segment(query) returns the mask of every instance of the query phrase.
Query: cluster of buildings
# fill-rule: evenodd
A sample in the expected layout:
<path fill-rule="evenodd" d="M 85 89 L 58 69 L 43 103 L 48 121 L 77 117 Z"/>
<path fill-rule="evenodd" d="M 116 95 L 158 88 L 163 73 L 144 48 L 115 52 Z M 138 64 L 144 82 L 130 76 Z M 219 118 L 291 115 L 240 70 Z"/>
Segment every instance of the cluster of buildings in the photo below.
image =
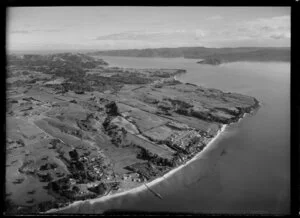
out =
<path fill-rule="evenodd" d="M 142 177 L 140 174 L 136 173 L 131 173 L 129 174 L 125 174 L 120 178 L 124 181 L 140 182 L 148 181 L 147 180 L 147 179 Z"/>
<path fill-rule="evenodd" d="M 170 136 L 169 141 L 171 143 L 169 143 L 171 147 L 176 149 L 177 150 L 186 151 L 187 148 L 193 141 L 194 140 L 198 138 L 201 138 L 201 135 L 195 130 L 185 130 L 187 131 L 182 131 L 178 134 L 174 134 Z"/>
<path fill-rule="evenodd" d="M 97 155 L 99 156 L 93 157 L 91 158 L 87 156 L 81 157 L 80 156 L 79 161 L 84 162 L 86 165 L 86 170 L 90 177 L 91 176 L 93 178 L 99 179 L 104 175 L 103 166 L 103 158 L 101 155 Z"/>

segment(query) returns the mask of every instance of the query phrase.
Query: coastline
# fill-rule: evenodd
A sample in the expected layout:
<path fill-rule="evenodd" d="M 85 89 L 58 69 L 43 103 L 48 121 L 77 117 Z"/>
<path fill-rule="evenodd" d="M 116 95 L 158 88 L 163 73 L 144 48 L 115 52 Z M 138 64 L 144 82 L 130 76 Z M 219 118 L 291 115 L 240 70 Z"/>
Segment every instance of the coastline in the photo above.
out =
<path fill-rule="evenodd" d="M 250 112 L 244 112 L 244 114 L 238 119 L 228 124 L 222 124 L 221 128 L 220 128 L 215 136 L 206 144 L 204 148 L 193 157 L 189 160 L 187 162 L 183 163 L 160 177 L 157 178 L 147 183 L 140 184 L 140 185 L 131 189 L 123 190 L 123 191 L 92 199 L 83 200 L 75 201 L 64 207 L 58 208 L 54 208 L 44 212 L 42 213 L 68 213 L 64 211 L 74 210 L 77 211 L 81 206 L 86 205 L 92 206 L 96 203 L 104 202 L 108 200 L 129 194 L 135 194 L 143 191 L 148 189 L 146 185 L 150 188 L 159 183 L 170 177 L 178 171 L 180 170 L 203 155 L 204 151 L 206 151 L 218 138 L 225 130 L 227 126 L 232 125 L 230 124 L 238 123 L 242 120 L 248 115 L 250 115 L 256 110 L 262 106 L 261 102 L 256 99 L 257 103 L 257 107 L 252 108 Z M 179 81 L 181 81 L 176 78 L 176 75 L 174 75 L 173 79 Z M 105 211 L 101 211 L 101 213 L 103 212 Z M 99 211 L 101 210 L 100 208 Z"/>
<path fill-rule="evenodd" d="M 145 184 L 150 188 L 159 183 L 170 177 L 178 171 L 180 170 L 203 155 L 203 152 L 207 150 L 219 137 L 225 130 L 228 125 L 229 124 L 223 124 L 221 128 L 219 129 L 217 133 L 202 150 L 198 153 L 192 158 L 186 162 L 171 170 L 162 176 L 155 179 L 154 180 L 147 183 L 144 183 L 132 189 L 125 190 L 121 192 L 107 195 L 108 196 L 103 196 L 98 198 L 78 201 L 75 201 L 68 205 L 68 206 L 60 208 L 54 208 L 49 210 L 43 213 L 57 213 L 62 212 L 65 210 L 73 209 L 77 209 L 82 205 L 88 203 L 92 205 L 99 202 L 104 202 L 111 199 L 121 196 L 129 194 L 135 194 L 148 189 L 145 185 Z"/>
<path fill-rule="evenodd" d="M 132 184 L 129 182 L 124 184 L 124 188 L 121 187 L 119 191 L 112 191 L 105 195 L 99 196 L 93 199 L 79 200 L 76 201 L 81 202 L 73 207 L 65 210 L 63 208 L 68 206 L 75 202 L 74 200 L 66 204 L 60 204 L 59 203 L 60 207 L 51 207 L 46 210 L 42 210 L 45 212 L 49 210 L 55 209 L 59 210 L 56 213 L 66 213 L 70 212 L 75 213 L 93 213 L 94 208 L 96 213 L 102 213 L 101 210 L 105 211 L 111 209 L 127 209 L 128 205 L 130 208 L 139 208 L 141 209 L 140 205 L 145 206 L 144 209 L 150 208 L 149 209 L 153 210 L 153 203 L 157 204 L 159 209 L 163 209 L 167 206 L 170 209 L 178 209 L 178 207 L 172 207 L 171 203 L 164 206 L 159 206 L 165 201 L 176 202 L 180 202 L 182 206 L 186 203 L 185 199 L 187 199 L 191 201 L 193 200 L 201 202 L 203 199 L 205 203 L 209 200 L 205 196 L 201 195 L 201 192 L 205 192 L 211 188 L 212 188 L 210 193 L 214 194 L 219 191 L 217 185 L 215 190 L 211 183 L 206 186 L 207 182 L 204 186 L 200 182 L 198 187 L 196 184 L 196 178 L 201 178 L 199 172 L 207 172 L 211 173 L 211 171 L 207 170 L 206 166 L 212 166 L 216 162 L 213 158 L 218 156 L 221 152 L 221 160 L 230 162 L 231 167 L 225 168 L 222 164 L 222 170 L 221 168 L 222 175 L 229 179 L 230 178 L 234 178 L 235 173 L 229 174 L 234 170 L 235 165 L 232 164 L 236 164 L 237 168 L 241 167 L 242 169 L 245 165 L 238 165 L 238 162 L 234 162 L 231 155 L 237 155 L 241 154 L 241 156 L 244 154 L 243 151 L 240 153 L 233 153 L 235 148 L 240 149 L 243 144 L 244 141 L 242 141 L 245 137 L 245 145 L 251 145 L 251 139 L 256 142 L 262 142 L 262 144 L 264 139 L 267 145 L 271 145 L 272 142 L 269 144 L 267 138 L 268 134 L 263 134 L 259 131 L 258 134 L 252 134 L 251 127 L 254 127 L 253 132 L 260 130 L 259 122 L 255 122 L 258 120 L 259 121 L 260 118 L 264 118 L 264 115 L 270 115 L 270 119 L 271 118 L 277 121 L 275 115 L 281 115 L 281 109 L 285 109 L 285 105 L 282 105 L 283 108 L 280 108 L 280 110 L 275 109 L 274 111 L 269 112 L 270 105 L 272 106 L 273 102 L 269 101 L 272 97 L 273 99 L 272 93 L 275 93 L 282 98 L 281 93 L 271 92 L 272 91 L 276 91 L 278 89 L 272 90 L 274 89 L 264 89 L 264 87 L 260 87 L 258 82 L 258 91 L 252 89 L 252 84 L 249 84 L 249 87 L 246 86 L 241 88 L 239 91 L 239 87 L 231 87 L 231 83 L 230 85 L 225 84 L 226 88 L 222 88 L 222 90 L 231 91 L 230 88 L 239 94 L 240 93 L 245 95 L 254 96 L 259 96 L 265 101 L 264 105 L 265 109 L 262 112 L 258 113 L 255 112 L 245 113 L 239 118 L 234 122 L 228 125 L 223 133 L 219 139 L 214 141 L 215 142 L 210 143 L 214 138 L 217 134 L 219 129 L 221 129 L 222 125 L 219 125 L 214 134 L 207 139 L 201 151 L 195 153 L 191 157 L 180 163 L 176 166 L 169 169 L 159 176 L 154 177 L 149 181 L 149 184 L 155 180 L 159 180 L 156 184 L 151 185 L 151 189 L 160 193 L 163 197 L 164 201 L 160 201 L 160 199 L 156 199 L 155 196 L 151 195 L 148 190 L 144 191 L 145 187 L 146 186 L 141 182 Z M 267 130 L 277 125 L 274 124 L 281 124 L 279 121 L 285 122 L 279 118 L 277 122 L 269 122 L 275 125 L 269 125 L 263 126 Z M 183 84 L 189 84 L 184 82 L 185 77 L 183 78 L 179 75 L 174 77 L 175 80 L 179 80 L 183 82 Z M 280 159 L 283 155 L 279 153 L 278 160 L 274 157 L 274 163 L 270 161 L 275 167 L 275 160 L 279 162 L 280 164 L 285 165 L 280 163 Z M 236 191 L 230 188 L 236 185 L 232 182 L 233 183 L 228 183 L 228 191 Z M 250 173 L 246 171 L 241 172 L 245 177 L 250 176 Z M 253 181 L 251 177 L 249 177 L 250 182 L 246 184 L 250 184 L 248 190 L 252 190 L 251 181 Z M 259 168 L 259 163 L 252 163 L 248 162 L 246 166 L 251 166 L 251 164 L 255 164 Z M 178 188 L 182 188 L 183 190 L 182 194 L 177 194 Z M 215 203 L 213 200 L 211 203 L 206 204 L 214 208 Z M 255 150 L 251 150 L 254 154 L 252 159 L 256 161 Z M 185 188 L 190 190 L 189 195 L 185 195 Z M 257 148 L 260 149 L 258 143 L 253 144 L 255 149 Z M 249 83 L 255 84 L 255 80 L 251 81 L 249 78 L 245 78 L 246 80 L 249 79 Z M 257 195 L 263 195 L 258 191 L 264 191 L 257 188 Z M 269 178 L 265 178 L 267 179 L 261 182 L 262 187 L 267 184 L 263 183 Z M 167 173 L 171 173 L 173 171 L 177 171 L 171 175 L 167 177 Z M 226 205 L 227 201 L 226 196 L 225 195 L 223 200 Z M 207 82 L 202 80 L 197 82 L 200 86 L 202 82 Z M 176 198 L 172 196 L 171 198 L 167 197 L 168 194 L 178 197 Z M 120 194 L 120 196 L 113 197 L 114 194 Z M 277 105 L 276 100 L 274 106 L 282 106 L 279 104 Z M 268 173 L 267 168 L 264 172 L 263 170 L 262 173 Z M 213 182 L 218 181 L 215 177 L 214 180 L 210 180 Z M 251 202 L 251 196 L 247 195 L 248 198 Z M 188 205 L 187 208 L 193 208 L 193 206 Z M 284 134 L 277 134 L 280 136 L 284 137 Z M 257 138 L 254 136 L 262 136 L 262 138 Z M 233 75 L 236 76 L 236 72 L 233 71 Z M 210 75 L 207 77 L 210 83 Z M 244 85 L 248 85 L 248 81 L 246 81 Z M 263 157 L 261 159 L 257 157 L 258 160 L 264 160 Z M 194 81 L 186 79 L 187 82 Z M 192 85 L 187 87 L 193 89 Z M 239 147 L 237 143 L 241 143 L 241 146 Z M 144 189 L 140 191 L 141 185 Z M 247 150 L 253 147 L 246 147 Z M 238 155 L 236 160 L 240 160 Z M 173 189 L 173 179 L 175 185 Z M 219 77 L 223 78 L 224 74 Z M 240 184 L 242 188 L 243 183 L 240 183 Z M 137 188 L 136 195 L 134 192 Z M 147 207 L 147 203 L 149 203 L 149 207 Z M 59 212 L 61 208 L 63 212 Z M 269 113 L 274 112 L 274 115 Z M 278 184 L 281 184 L 279 179 Z M 218 84 L 216 84 L 217 89 L 218 88 Z M 266 91 L 266 93 L 262 92 L 260 91 Z M 283 150 L 278 149 L 279 152 Z M 194 162 L 191 160 L 195 158 Z M 133 192 L 130 196 L 131 190 Z M 268 92 L 267 91 L 270 91 L 270 96 Z M 287 129 L 284 133 L 288 132 Z M 243 181 L 243 176 L 242 179 L 239 181 Z M 194 183 L 196 188 L 193 187 Z M 232 68 L 228 68 L 229 71 Z M 167 180 L 163 180 L 164 177 Z M 168 187 L 168 190 L 164 189 Z M 219 204 L 219 199 L 217 199 L 217 200 Z M 220 206 L 217 203 L 216 206 Z M 191 67 L 192 70 L 196 70 L 194 69 Z M 264 131 L 263 127 L 261 130 Z M 282 133 L 283 131 L 278 130 Z M 242 162 L 244 163 L 245 158 Z M 208 174 L 211 175 L 216 175 L 214 174 Z M 212 194 L 208 197 L 213 196 Z M 231 200 L 236 200 L 234 199 L 228 199 Z M 252 206 L 251 203 L 250 201 L 250 206 Z M 215 82 L 213 80 L 213 85 Z M 258 116 L 258 118 L 253 116 Z M 280 142 L 282 140 L 277 140 Z M 217 161 L 220 160 L 216 158 Z M 188 196 L 185 198 L 183 196 Z M 210 149 L 207 147 L 210 146 Z M 187 167 L 183 166 L 187 165 Z M 212 171 L 213 173 L 216 171 Z M 239 183 L 235 183 L 238 185 Z M 196 190 L 198 191 L 196 194 Z M 151 201 L 153 202 L 151 205 Z M 134 205 L 138 205 L 137 207 Z M 244 135 L 240 134 L 243 133 Z M 86 201 L 82 202 L 79 201 Z M 261 106 L 261 104 L 258 105 Z M 276 113 L 279 112 L 279 114 Z M 223 154 L 224 150 L 224 156 Z M 250 160 L 250 154 L 249 157 Z M 195 192 L 192 191 L 195 190 Z M 39 195 L 36 196 L 39 197 Z M 276 182 L 275 187 L 276 187 Z"/>

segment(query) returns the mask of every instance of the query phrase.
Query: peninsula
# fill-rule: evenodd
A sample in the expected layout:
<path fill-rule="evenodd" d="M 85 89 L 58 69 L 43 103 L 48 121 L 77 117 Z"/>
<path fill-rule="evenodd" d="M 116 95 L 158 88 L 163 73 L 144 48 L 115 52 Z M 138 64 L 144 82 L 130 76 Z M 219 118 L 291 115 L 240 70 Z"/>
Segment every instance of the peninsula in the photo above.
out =
<path fill-rule="evenodd" d="M 179 74 L 188 73 L 183 69 L 139 69 L 112 67 L 102 59 L 79 53 L 62 53 L 47 55 L 8 55 L 7 72 L 6 127 L 7 131 L 6 148 L 6 214 L 40 213 L 55 208 L 59 209 L 79 200 L 106 198 L 110 196 L 128 191 L 160 178 L 181 166 L 200 152 L 215 138 L 223 126 L 237 121 L 246 114 L 258 108 L 259 102 L 253 97 L 235 93 L 224 92 L 178 81 L 174 77 Z"/>

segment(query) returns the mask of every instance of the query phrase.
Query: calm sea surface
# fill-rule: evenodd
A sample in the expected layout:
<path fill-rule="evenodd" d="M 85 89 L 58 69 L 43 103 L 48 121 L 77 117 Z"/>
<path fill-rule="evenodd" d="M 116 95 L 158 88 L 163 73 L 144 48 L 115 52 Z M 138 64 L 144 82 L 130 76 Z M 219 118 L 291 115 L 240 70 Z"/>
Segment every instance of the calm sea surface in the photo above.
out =
<path fill-rule="evenodd" d="M 148 190 L 135 194 L 123 196 L 103 203 L 103 209 L 119 209 L 153 211 L 164 211 L 216 213 L 253 213 L 284 214 L 289 213 L 290 200 L 290 63 L 277 63 L 241 62 L 224 64 L 219 66 L 209 66 L 196 64 L 196 60 L 177 58 L 138 58 L 116 57 L 102 57 L 112 66 L 143 68 L 179 68 L 186 69 L 187 73 L 177 77 L 179 80 L 225 91 L 236 92 L 249 95 L 255 97 L 262 103 L 262 107 L 252 116 L 248 116 L 238 123 L 228 127 L 222 136 L 206 150 L 202 156 L 163 182 L 152 188 L 163 196 L 162 200 L 156 197 Z"/>

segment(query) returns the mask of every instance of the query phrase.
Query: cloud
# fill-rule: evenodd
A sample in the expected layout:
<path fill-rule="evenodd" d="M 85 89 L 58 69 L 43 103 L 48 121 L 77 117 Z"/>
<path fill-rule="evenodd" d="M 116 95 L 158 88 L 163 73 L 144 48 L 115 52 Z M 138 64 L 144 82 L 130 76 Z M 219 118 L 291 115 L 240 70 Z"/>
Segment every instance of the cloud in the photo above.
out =
<path fill-rule="evenodd" d="M 219 20 L 223 19 L 223 17 L 219 15 L 214 15 L 216 16 L 212 16 L 205 19 L 207 20 Z"/>
<path fill-rule="evenodd" d="M 162 41 L 152 40 L 154 41 L 135 40 L 137 41 L 129 40 L 103 40 L 99 41 L 96 41 L 92 44 L 91 42 L 92 48 L 105 49 L 103 50 L 118 49 L 130 49 L 134 48 L 139 49 L 152 48 L 173 47 L 183 47 L 198 46 L 202 46 L 204 45 L 200 42 L 196 42 L 192 40 L 179 41 L 169 40 L 168 42 Z"/>
<path fill-rule="evenodd" d="M 43 30 L 34 30 L 37 32 L 60 32 L 64 29 L 45 29 Z"/>
<path fill-rule="evenodd" d="M 288 16 L 278 16 L 280 17 L 265 18 L 261 18 L 254 20 L 242 23 L 241 25 L 245 27 L 240 27 L 239 32 L 246 35 L 247 34 L 251 37 L 260 37 L 278 39 L 282 39 L 284 38 L 289 39 L 290 37 L 290 17 Z"/>
<path fill-rule="evenodd" d="M 272 33 L 274 34 L 270 35 L 271 38 L 276 39 L 281 39 L 290 38 L 290 33 Z"/>
<path fill-rule="evenodd" d="M 175 35 L 184 34 L 185 32 L 185 30 L 165 30 L 163 31 L 134 31 L 124 32 L 113 34 L 105 35 L 97 37 L 96 40 L 144 40 L 155 39 Z"/>
<path fill-rule="evenodd" d="M 64 29 L 32 29 L 30 30 L 13 30 L 9 32 L 12 34 L 29 34 L 37 32 L 59 32 L 63 30 Z"/>
<path fill-rule="evenodd" d="M 26 30 L 15 30 L 13 31 L 9 32 L 12 34 L 29 34 L 30 32 Z"/>
<path fill-rule="evenodd" d="M 262 39 L 266 40 L 270 39 L 275 40 L 273 39 L 281 40 L 285 39 L 286 40 L 290 39 L 290 16 L 277 16 L 279 17 L 263 18 L 259 18 L 252 20 L 248 21 L 244 21 L 238 22 L 232 25 L 228 25 L 224 30 L 215 32 L 216 37 L 225 39 L 250 40 L 262 40 Z"/>
<path fill-rule="evenodd" d="M 121 40 L 144 41 L 179 41 L 190 40 L 199 39 L 204 37 L 207 35 L 207 31 L 201 29 L 191 30 L 180 29 L 176 29 L 175 30 L 171 30 L 149 31 L 131 31 L 118 33 L 99 36 L 94 39 L 97 40 L 113 40 L 117 41 Z"/>

